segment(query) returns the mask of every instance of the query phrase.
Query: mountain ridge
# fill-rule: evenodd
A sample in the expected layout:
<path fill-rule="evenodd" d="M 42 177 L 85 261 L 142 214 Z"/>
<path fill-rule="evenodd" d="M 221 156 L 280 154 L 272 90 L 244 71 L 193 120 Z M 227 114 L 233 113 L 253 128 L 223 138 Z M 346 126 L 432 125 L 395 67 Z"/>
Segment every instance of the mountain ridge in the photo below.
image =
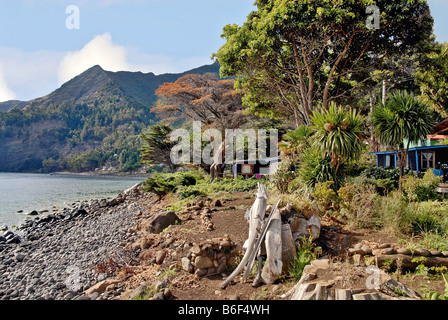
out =
<path fill-rule="evenodd" d="M 137 80 L 144 81 L 148 94 L 156 90 L 159 86 L 165 82 L 172 82 L 187 74 L 219 73 L 219 66 L 216 62 L 212 64 L 202 66 L 179 73 L 165 73 L 157 75 L 151 72 L 145 73 L 139 71 L 135 72 L 131 71 L 122 71 L 114 72 L 105 70 L 99 65 L 95 65 L 68 81 L 47 95 L 26 101 L 14 100 L 0 102 L 0 112 L 6 112 L 14 108 L 22 108 L 38 106 L 50 103 L 60 103 L 73 100 L 76 103 L 87 101 L 90 96 L 99 90 L 110 81 L 115 81 L 127 91 L 132 96 L 137 95 L 139 99 L 136 99 L 141 103 L 153 103 L 157 100 L 150 94 L 151 97 L 142 98 L 141 93 L 137 93 L 135 89 L 139 87 L 135 85 Z M 78 88 L 77 92 L 73 93 L 73 87 Z"/>
<path fill-rule="evenodd" d="M 0 104 L 0 110 L 10 107 L 7 112 L 0 112 L 0 153 L 3 159 L 0 163 L 0 171 L 13 172 L 51 172 L 60 170 L 77 172 L 90 171 L 106 167 L 113 167 L 123 171 L 133 170 L 139 167 L 141 141 L 140 134 L 149 126 L 159 122 L 150 110 L 157 100 L 155 92 L 161 84 L 174 81 L 187 74 L 219 73 L 219 65 L 215 64 L 202 66 L 182 73 L 156 75 L 152 73 L 131 72 L 127 71 L 114 72 L 106 71 L 97 65 L 90 68 L 62 85 L 48 95 L 25 102 L 21 101 L 11 101 Z"/>

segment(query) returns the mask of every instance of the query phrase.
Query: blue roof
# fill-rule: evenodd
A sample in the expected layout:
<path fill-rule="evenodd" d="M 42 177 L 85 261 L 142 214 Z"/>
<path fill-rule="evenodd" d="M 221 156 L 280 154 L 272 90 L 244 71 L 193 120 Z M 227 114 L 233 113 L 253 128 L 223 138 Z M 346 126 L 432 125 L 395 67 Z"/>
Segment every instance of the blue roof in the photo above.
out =
<path fill-rule="evenodd" d="M 428 146 L 422 147 L 410 148 L 409 151 L 417 151 L 426 150 L 441 149 L 448 148 L 448 145 L 438 145 L 434 146 Z M 372 155 L 380 155 L 395 154 L 395 151 L 386 151 L 384 152 L 380 152 L 372 153 Z"/>

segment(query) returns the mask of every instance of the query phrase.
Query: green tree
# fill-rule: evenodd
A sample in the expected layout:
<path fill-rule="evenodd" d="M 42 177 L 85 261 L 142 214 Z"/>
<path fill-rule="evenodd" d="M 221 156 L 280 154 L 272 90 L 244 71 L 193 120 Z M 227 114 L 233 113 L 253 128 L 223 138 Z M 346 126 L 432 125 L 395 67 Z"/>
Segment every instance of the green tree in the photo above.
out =
<path fill-rule="evenodd" d="M 176 144 L 170 141 L 169 136 L 173 129 L 171 127 L 164 124 L 158 124 L 150 127 L 147 131 L 142 133 L 141 136 L 145 144 L 140 148 L 141 154 L 141 163 L 145 165 L 151 165 L 155 163 L 158 164 L 163 163 L 169 166 L 170 170 L 173 171 L 177 168 L 172 162 L 170 156 L 171 150 Z"/>
<path fill-rule="evenodd" d="M 309 139 L 313 132 L 310 126 L 302 125 L 295 130 L 287 132 L 282 138 L 283 140 L 279 143 L 279 147 L 283 151 L 283 155 L 291 159 L 297 160 L 299 156 L 305 149 L 309 147 Z"/>
<path fill-rule="evenodd" d="M 383 145 L 391 147 L 396 152 L 397 160 L 397 164 L 400 170 L 400 177 L 404 176 L 404 169 L 410 146 L 411 143 L 417 143 L 428 135 L 432 133 L 434 122 L 433 113 L 428 105 L 414 95 L 405 91 L 399 91 L 388 95 L 388 98 L 384 104 L 382 103 L 371 112 L 371 120 L 374 128 L 374 132 L 379 142 Z"/>
<path fill-rule="evenodd" d="M 337 175 L 340 167 L 343 162 L 359 158 L 363 150 L 362 136 L 365 128 L 365 118 L 354 109 L 346 110 L 340 106 L 338 106 L 333 102 L 331 102 L 328 109 L 323 109 L 319 111 L 314 111 L 311 120 L 313 124 L 314 135 L 312 137 L 313 143 L 313 147 L 320 151 L 322 155 L 327 156 L 331 159 L 331 165 Z"/>
<path fill-rule="evenodd" d="M 225 26 L 222 37 L 227 41 L 213 56 L 221 63 L 221 76 L 236 76 L 236 86 L 244 95 L 243 102 L 255 114 L 277 117 L 294 118 L 297 126 L 311 123 L 310 117 L 314 108 L 318 105 L 328 108 L 330 102 L 348 96 L 359 86 L 373 77 L 372 71 L 388 56 L 407 55 L 419 50 L 432 34 L 433 20 L 430 14 L 429 7 L 425 0 L 312 0 L 256 0 L 257 9 L 248 16 L 247 20 L 241 27 L 235 24 Z M 366 22 L 370 15 L 365 10 L 371 5 L 377 5 L 380 10 L 380 29 L 369 29 Z"/>
<path fill-rule="evenodd" d="M 432 108 L 446 118 L 448 115 L 448 43 L 438 44 L 440 43 L 434 45 L 433 49 L 427 54 L 426 58 L 417 71 L 417 79 L 421 89 L 422 97 Z"/>

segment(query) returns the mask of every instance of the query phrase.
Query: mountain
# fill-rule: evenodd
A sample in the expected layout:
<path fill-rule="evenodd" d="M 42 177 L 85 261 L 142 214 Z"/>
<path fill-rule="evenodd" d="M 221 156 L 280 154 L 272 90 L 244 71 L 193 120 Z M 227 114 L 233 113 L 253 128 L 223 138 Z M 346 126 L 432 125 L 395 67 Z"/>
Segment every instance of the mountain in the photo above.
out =
<path fill-rule="evenodd" d="M 155 92 L 161 84 L 174 81 L 187 74 L 219 73 L 219 64 L 205 65 L 179 74 L 168 74 L 156 75 L 152 73 L 130 72 L 107 72 L 97 65 L 87 70 L 48 95 L 29 101 L 11 101 L 0 103 L 0 155 L 0 171 L 39 171 L 48 172 L 60 170 L 77 171 L 85 171 L 103 167 L 113 167 L 126 171 L 138 167 L 139 157 L 139 149 L 141 145 L 140 133 L 149 126 L 158 122 L 150 111 L 157 99 Z"/>

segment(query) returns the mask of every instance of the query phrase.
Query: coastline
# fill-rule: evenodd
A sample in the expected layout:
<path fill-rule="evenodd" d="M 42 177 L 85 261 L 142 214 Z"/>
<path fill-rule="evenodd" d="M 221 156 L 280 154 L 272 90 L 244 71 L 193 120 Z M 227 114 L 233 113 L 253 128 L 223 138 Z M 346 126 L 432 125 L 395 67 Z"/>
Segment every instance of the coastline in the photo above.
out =
<path fill-rule="evenodd" d="M 20 235 L 7 230 L 9 243 L 0 242 L 0 300 L 88 300 L 92 298 L 84 296 L 84 291 L 93 285 L 108 278 L 107 265 L 110 261 L 127 264 L 133 262 L 135 258 L 132 252 L 126 249 L 130 241 L 130 235 L 128 229 L 135 224 L 135 217 L 148 210 L 148 206 L 155 196 L 140 191 L 140 183 L 111 199 L 94 200 L 88 203 L 82 203 L 72 209 L 67 209 L 61 212 L 40 215 L 28 220 L 19 228 Z M 122 293 L 125 288 L 117 284 L 115 290 L 108 291 L 109 296 L 102 299 L 109 300 Z"/>
<path fill-rule="evenodd" d="M 147 176 L 135 174 L 131 175 L 127 174 L 94 174 L 87 172 L 75 174 L 70 172 L 61 172 L 52 174 L 20 173 L 0 173 L 1 180 L 0 189 L 4 197 L 0 202 L 0 226 L 6 226 L 12 228 L 16 228 L 28 218 L 34 216 L 62 210 L 67 207 L 70 208 L 85 202 L 105 198 L 113 198 L 127 189 L 146 180 Z"/>
<path fill-rule="evenodd" d="M 147 178 L 148 174 L 147 173 L 129 172 L 115 172 L 95 171 L 81 172 L 77 172 L 61 171 L 63 172 L 59 172 L 47 173 L 50 175 L 62 175 L 83 176 L 101 176 L 122 177 L 136 177 Z"/>

